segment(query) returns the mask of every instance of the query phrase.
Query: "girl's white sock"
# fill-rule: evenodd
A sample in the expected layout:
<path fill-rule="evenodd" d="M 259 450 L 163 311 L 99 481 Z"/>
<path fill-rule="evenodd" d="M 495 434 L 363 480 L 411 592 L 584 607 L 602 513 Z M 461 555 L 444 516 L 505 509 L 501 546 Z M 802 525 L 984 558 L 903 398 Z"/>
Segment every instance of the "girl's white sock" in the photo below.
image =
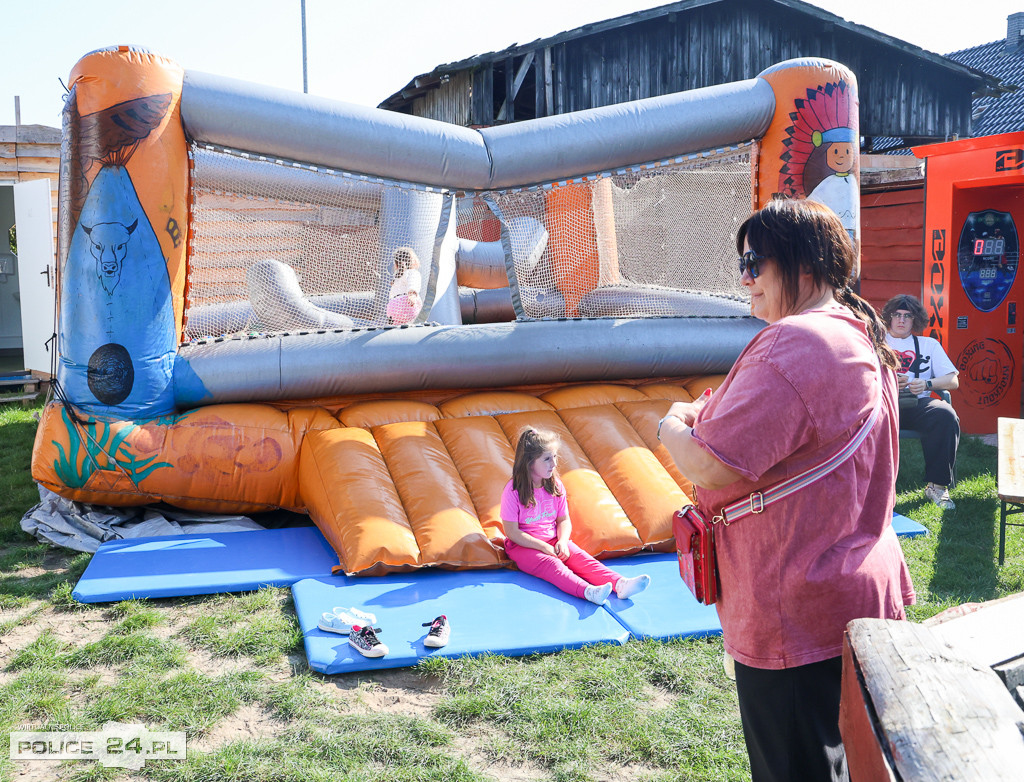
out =
<path fill-rule="evenodd" d="M 586 587 L 584 597 L 591 602 L 599 605 L 605 602 L 611 593 L 613 586 L 609 583 L 601 585 L 591 585 Z"/>
<path fill-rule="evenodd" d="M 642 575 L 630 578 L 623 577 L 618 580 L 615 585 L 616 596 L 622 599 L 626 599 L 645 590 L 649 585 L 651 580 L 649 575 Z"/>

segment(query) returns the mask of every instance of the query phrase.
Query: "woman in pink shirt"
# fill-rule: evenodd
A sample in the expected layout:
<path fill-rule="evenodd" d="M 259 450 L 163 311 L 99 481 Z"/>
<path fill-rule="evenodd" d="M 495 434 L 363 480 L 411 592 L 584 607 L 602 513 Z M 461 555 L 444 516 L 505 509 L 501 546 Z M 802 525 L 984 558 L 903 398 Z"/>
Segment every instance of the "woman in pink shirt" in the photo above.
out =
<path fill-rule="evenodd" d="M 552 434 L 528 428 L 520 436 L 516 450 L 512 478 L 504 488 L 501 501 L 501 516 L 506 537 L 505 549 L 508 556 L 522 571 L 546 580 L 563 591 L 596 604 L 603 604 L 613 590 L 618 598 L 627 599 L 647 588 L 650 576 L 623 577 L 601 563 L 570 540 L 572 527 L 564 488 L 557 475 L 556 466 L 558 439 Z"/>
<path fill-rule="evenodd" d="M 717 604 L 726 650 L 735 660 L 738 698 L 753 780 L 844 780 L 849 778 L 838 726 L 843 635 L 847 622 L 862 617 L 901 619 L 914 594 L 902 552 L 891 526 L 898 461 L 898 415 L 895 356 L 885 343 L 885 327 L 869 304 L 851 291 L 856 252 L 839 219 L 826 207 L 806 200 L 773 201 L 742 224 L 737 239 L 741 280 L 751 295 L 751 314 L 769 323 L 745 348 L 716 394 L 671 406 L 660 435 L 681 471 L 696 485 L 698 507 L 712 519 L 723 506 L 821 464 L 852 438 L 878 405 L 878 418 L 861 447 L 835 470 L 801 490 L 729 526 L 716 528 L 720 590 Z"/>

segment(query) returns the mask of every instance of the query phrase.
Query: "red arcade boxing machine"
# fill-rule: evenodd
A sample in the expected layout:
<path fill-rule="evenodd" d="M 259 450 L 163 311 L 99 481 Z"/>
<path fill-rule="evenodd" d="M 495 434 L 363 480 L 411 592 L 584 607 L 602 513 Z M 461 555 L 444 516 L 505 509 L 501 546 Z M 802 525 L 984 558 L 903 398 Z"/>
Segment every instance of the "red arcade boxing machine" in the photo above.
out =
<path fill-rule="evenodd" d="M 1024 277 L 1018 273 L 1020 242 L 1019 232 L 1024 232 L 1024 131 L 913 148 L 914 154 L 926 160 L 924 262 L 922 301 L 930 319 L 924 335 L 938 339 L 959 371 L 960 388 L 951 394 L 964 432 L 972 434 L 995 433 L 998 417 L 1020 417 L 1021 407 L 1021 365 L 1024 352 Z"/>

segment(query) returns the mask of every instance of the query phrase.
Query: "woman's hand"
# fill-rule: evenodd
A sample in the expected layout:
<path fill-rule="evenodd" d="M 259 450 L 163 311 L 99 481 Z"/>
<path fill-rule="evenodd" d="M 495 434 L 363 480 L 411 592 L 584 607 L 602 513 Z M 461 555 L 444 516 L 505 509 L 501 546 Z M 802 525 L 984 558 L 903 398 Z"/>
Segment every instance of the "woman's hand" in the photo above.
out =
<path fill-rule="evenodd" d="M 681 402 L 674 403 L 670 406 L 667 416 L 678 418 L 686 425 L 692 427 L 699 413 L 711 398 L 712 391 L 709 387 L 696 399 L 689 403 Z"/>

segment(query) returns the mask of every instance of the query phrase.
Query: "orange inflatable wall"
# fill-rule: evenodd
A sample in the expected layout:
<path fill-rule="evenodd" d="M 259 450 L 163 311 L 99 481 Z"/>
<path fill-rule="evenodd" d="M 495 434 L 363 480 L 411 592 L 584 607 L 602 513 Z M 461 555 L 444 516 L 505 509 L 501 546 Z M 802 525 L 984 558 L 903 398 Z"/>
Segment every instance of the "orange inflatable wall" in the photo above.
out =
<path fill-rule="evenodd" d="M 515 444 L 522 429 L 529 425 L 553 431 L 561 440 L 560 467 L 574 524 L 573 540 L 599 557 L 671 548 L 671 516 L 692 489 L 656 438 L 657 423 L 673 401 L 690 401 L 708 387 L 718 387 L 723 377 L 711 376 L 670 382 L 585 385 L 439 395 L 430 402 L 416 397 L 333 401 L 334 415 L 321 406 L 279 407 L 257 404 L 218 405 L 140 423 L 87 420 L 75 425 L 60 404 L 47 405 L 38 431 L 32 473 L 45 486 L 78 501 L 114 505 L 143 504 L 161 500 L 185 508 L 215 512 L 255 512 L 281 507 L 310 514 L 339 555 L 338 571 L 367 575 L 426 567 L 497 567 L 505 564 L 499 495 L 510 476 Z"/>

